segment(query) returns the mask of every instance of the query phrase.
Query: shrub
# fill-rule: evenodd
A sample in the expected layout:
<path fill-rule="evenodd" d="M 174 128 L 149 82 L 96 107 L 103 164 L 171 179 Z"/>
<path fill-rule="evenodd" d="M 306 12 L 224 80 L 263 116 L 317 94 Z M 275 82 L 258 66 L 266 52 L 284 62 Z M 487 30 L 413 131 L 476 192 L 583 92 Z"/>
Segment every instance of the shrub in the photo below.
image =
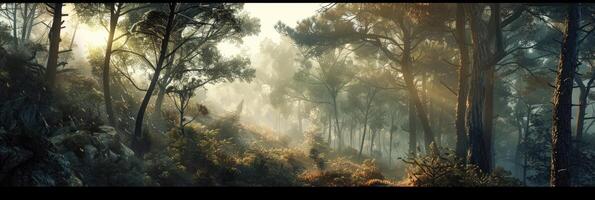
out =
<path fill-rule="evenodd" d="M 240 159 L 238 159 L 238 175 L 237 179 L 240 185 L 244 184 L 251 185 L 278 186 L 291 186 L 300 184 L 297 179 L 297 175 L 305 169 L 310 162 L 304 153 L 296 149 L 291 149 L 283 148 L 281 149 L 252 149 L 244 154 L 240 155 Z"/>
<path fill-rule="evenodd" d="M 87 184 L 91 186 L 143 186 L 145 181 L 144 182 L 145 175 L 144 177 L 143 165 L 142 161 L 141 161 L 135 157 L 130 157 L 125 159 L 120 159 L 114 162 L 113 160 L 107 159 L 96 159 L 93 163 L 89 164 L 90 168 L 89 172 L 87 174 L 89 175 Z"/>
<path fill-rule="evenodd" d="M 366 160 L 360 165 L 359 165 L 345 158 L 341 157 L 336 159 L 331 160 L 328 169 L 324 171 L 318 170 L 309 170 L 304 172 L 299 175 L 299 180 L 308 186 L 362 186 L 385 185 L 393 185 L 391 181 L 385 179 L 376 166 L 376 165 L 374 160 Z"/>
<path fill-rule="evenodd" d="M 485 174 L 481 172 L 477 166 L 469 164 L 463 164 L 462 160 L 456 156 L 452 150 L 439 149 L 433 144 L 429 149 L 427 155 L 419 157 L 413 157 L 402 160 L 409 165 L 407 171 L 409 182 L 412 186 L 431 187 L 439 187 L 460 186 L 464 187 L 487 186 L 514 186 L 521 185 L 519 181 L 511 177 L 510 173 L 498 168 L 491 174 Z"/>
<path fill-rule="evenodd" d="M 238 135 L 240 131 L 239 124 L 239 117 L 236 115 L 230 115 L 216 120 L 211 124 L 211 128 L 214 129 L 218 130 L 217 139 L 221 140 L 228 139 L 236 143 L 238 142 Z"/>
<path fill-rule="evenodd" d="M 62 120 L 63 124 L 73 124 L 77 129 L 81 129 L 93 131 L 98 131 L 98 127 L 104 123 L 102 114 L 103 98 L 103 94 L 99 85 L 94 79 L 82 76 L 74 76 L 69 76 L 65 81 L 66 82 L 64 90 L 56 90 L 56 106 L 62 113 Z"/>
<path fill-rule="evenodd" d="M 145 162 L 145 165 L 147 169 L 147 174 L 151 179 L 147 185 L 165 186 L 188 186 L 192 185 L 193 180 L 191 178 L 193 174 L 186 172 L 184 167 L 176 164 L 173 159 L 164 152 L 162 153 L 151 153 L 147 154 L 147 158 Z"/>
<path fill-rule="evenodd" d="M 351 178 L 351 174 L 343 171 L 327 171 L 309 170 L 311 171 L 306 171 L 299 175 L 299 179 L 307 185 L 305 186 L 329 186 L 333 187 L 340 186 L 355 186 L 358 184 Z"/>
<path fill-rule="evenodd" d="M 233 179 L 235 175 L 233 168 L 235 161 L 227 151 L 232 145 L 228 140 L 221 140 L 217 139 L 219 132 L 216 130 L 210 129 L 203 125 L 198 123 L 192 123 L 185 127 L 183 132 L 177 127 L 171 129 L 167 134 L 168 138 L 167 150 L 164 154 L 154 150 L 149 157 L 148 166 L 148 173 L 154 178 L 155 184 L 160 185 L 217 185 Z"/>

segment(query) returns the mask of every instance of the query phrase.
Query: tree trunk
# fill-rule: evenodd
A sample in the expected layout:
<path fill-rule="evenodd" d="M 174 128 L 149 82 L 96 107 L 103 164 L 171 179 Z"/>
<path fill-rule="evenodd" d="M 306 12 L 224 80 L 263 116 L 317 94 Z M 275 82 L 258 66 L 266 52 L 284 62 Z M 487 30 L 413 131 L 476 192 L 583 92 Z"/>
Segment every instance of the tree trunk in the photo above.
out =
<path fill-rule="evenodd" d="M 333 110 L 335 118 L 335 125 L 336 129 L 335 134 L 337 137 L 337 142 L 338 150 L 340 151 L 342 148 L 343 144 L 341 134 L 341 129 L 339 121 L 339 116 L 337 107 L 336 96 L 337 96 L 336 94 L 332 96 Z"/>
<path fill-rule="evenodd" d="M 37 8 L 38 4 L 36 3 L 35 3 L 32 8 L 30 13 L 29 14 L 27 27 L 25 36 L 23 39 L 23 41 L 27 41 L 31 38 L 30 37 L 34 23 L 33 24 L 35 17 L 36 19 Z"/>
<path fill-rule="evenodd" d="M 485 127 L 484 128 L 484 132 L 483 136 L 485 147 L 486 155 L 489 155 L 490 163 L 489 172 L 494 167 L 493 159 L 494 157 L 492 149 L 493 149 L 493 130 L 494 112 L 493 107 L 494 101 L 494 97 L 493 90 L 494 92 L 495 66 L 490 66 L 485 70 L 486 72 L 485 95 L 484 93 L 485 99 L 484 116 L 483 118 Z"/>
<path fill-rule="evenodd" d="M 297 110 L 298 126 L 298 132 L 301 134 L 303 134 L 302 116 L 301 109 L 301 101 L 298 101 Z"/>
<path fill-rule="evenodd" d="M 155 110 L 156 116 L 160 116 L 162 112 L 162 107 L 166 91 L 166 88 L 161 86 L 158 86 L 158 90 L 159 88 L 155 102 Z"/>
<path fill-rule="evenodd" d="M 526 184 L 527 173 L 528 163 L 528 152 L 526 146 L 526 140 L 527 142 L 529 138 L 528 138 L 530 131 L 530 125 L 532 113 L 532 109 L 531 105 L 528 105 L 527 120 L 525 124 L 523 138 L 524 144 L 522 144 L 524 147 L 524 152 L 523 156 L 524 160 L 522 168 L 523 172 L 523 184 L 527 185 Z"/>
<path fill-rule="evenodd" d="M 430 127 L 426 110 L 418 94 L 418 91 L 414 83 L 414 76 L 411 70 L 411 41 L 407 35 L 403 41 L 404 49 L 401 62 L 403 78 L 404 78 L 407 90 L 409 94 L 410 98 L 413 102 L 416 108 L 416 113 L 421 125 L 424 132 L 424 138 L 425 146 L 429 146 L 430 144 L 434 142 L 434 135 Z"/>
<path fill-rule="evenodd" d="M 394 128 L 394 124 L 395 112 L 391 113 L 391 120 L 389 132 L 389 147 L 388 156 L 388 160 L 389 168 L 392 164 L 392 144 Z"/>
<path fill-rule="evenodd" d="M 145 149 L 141 146 L 140 142 L 143 137 L 142 132 L 143 121 L 146 110 L 147 107 L 153 92 L 157 84 L 161 70 L 163 69 L 163 65 L 167 51 L 169 42 L 169 38 L 171 33 L 172 28 L 176 10 L 176 3 L 170 3 L 170 12 L 168 18 L 167 24 L 165 30 L 164 37 L 162 38 L 159 57 L 156 65 L 155 66 L 155 71 L 152 78 L 149 86 L 142 101 L 136 118 L 135 125 L 134 134 L 133 145 L 138 153 L 138 155 L 142 157 Z"/>
<path fill-rule="evenodd" d="M 112 106 L 112 101 L 110 89 L 110 62 L 111 58 L 113 41 L 118 20 L 120 13 L 120 8 L 116 9 L 115 3 L 110 3 L 110 13 L 109 32 L 104 59 L 102 73 L 103 71 L 102 77 L 104 97 L 104 101 L 107 115 L 108 115 L 108 119 L 109 125 L 115 127 L 116 125 L 115 118 Z"/>
<path fill-rule="evenodd" d="M 154 119 L 155 122 L 159 122 L 162 118 L 162 107 L 165 95 L 166 95 L 166 89 L 171 82 L 172 80 L 173 70 L 170 69 L 174 67 L 172 67 L 165 69 L 164 74 L 164 75 L 161 82 L 158 82 L 158 91 L 156 100 L 154 104 L 155 106 L 155 114 L 156 112 Z M 168 58 L 167 62 L 169 65 L 174 66 L 175 53 L 174 53 Z M 177 31 L 174 35 L 171 36 L 172 40 L 174 38 L 180 38 L 181 36 L 181 31 Z M 171 42 L 171 46 L 176 46 L 177 44 L 175 40 Z"/>
<path fill-rule="evenodd" d="M 488 60 L 489 48 L 487 33 L 487 29 L 481 21 L 483 10 L 478 4 L 472 4 L 467 6 L 470 16 L 470 23 L 472 31 L 473 51 L 473 62 L 471 70 L 470 88 L 467 103 L 468 107 L 466 119 L 469 141 L 468 160 L 471 164 L 475 164 L 485 173 L 491 173 L 490 155 L 489 152 L 486 148 L 484 137 L 485 130 L 484 129 L 483 111 L 485 110 L 485 93 L 484 89 L 485 87 L 486 71 L 484 65 L 484 61 Z"/>
<path fill-rule="evenodd" d="M 494 97 L 495 71 L 495 62 L 493 63 L 489 63 L 486 70 L 485 101 L 484 114 L 484 131 L 485 131 L 483 135 L 484 139 L 484 143 L 486 146 L 486 154 L 489 155 L 490 160 L 489 163 L 490 164 L 489 171 L 491 171 L 494 167 L 495 162 L 493 152 L 493 129 L 494 111 L 493 109 L 494 105 L 493 101 Z M 504 50 L 504 45 L 503 41 L 500 20 L 501 22 L 500 11 L 500 4 L 495 3 L 490 5 L 490 7 L 493 11 L 491 18 L 492 22 L 490 27 L 493 31 L 490 32 L 495 36 L 488 36 L 488 38 L 494 38 L 494 50 L 492 55 L 492 59 L 497 59 Z"/>
<path fill-rule="evenodd" d="M 523 134 L 522 123 L 519 119 L 517 116 L 517 121 L 518 122 L 517 126 L 517 130 L 518 134 L 517 141 L 515 148 L 514 161 L 514 169 L 513 173 L 515 176 L 519 176 L 517 175 L 521 174 L 521 158 L 520 160 L 521 152 L 522 138 Z M 518 110 L 516 115 L 518 116 L 518 112 L 519 114 Z"/>
<path fill-rule="evenodd" d="M 32 30 L 33 25 L 33 21 L 35 17 L 35 14 L 37 10 L 37 3 L 33 3 L 31 6 L 27 3 L 25 3 L 25 7 L 22 13 L 23 21 L 22 27 L 21 28 L 21 32 L 20 45 L 22 46 L 26 44 L 28 42 L 30 34 Z"/>
<path fill-rule="evenodd" d="M 24 8 L 21 13 L 23 15 L 21 15 L 23 22 L 23 23 L 21 26 L 21 35 L 19 40 L 20 40 L 21 45 L 24 45 L 24 41 L 28 26 L 28 22 L 29 20 L 28 15 L 29 5 L 28 3 L 24 3 Z"/>
<path fill-rule="evenodd" d="M 364 122 L 363 131 L 360 147 L 358 156 L 361 157 L 363 149 L 366 133 L 368 118 L 368 111 L 366 111 L 364 118 Z"/>
<path fill-rule="evenodd" d="M 371 129 L 371 133 L 370 146 L 370 154 L 371 156 L 375 156 L 374 153 L 374 144 L 377 144 L 376 141 L 379 137 L 380 133 L 379 129 Z M 376 147 L 379 148 L 381 147 Z"/>
<path fill-rule="evenodd" d="M 355 146 L 353 144 L 353 135 L 355 123 L 353 121 L 350 127 L 350 134 L 349 138 L 350 136 L 349 141 L 350 139 L 349 143 L 350 147 L 351 147 Z"/>
<path fill-rule="evenodd" d="M 58 57 L 60 38 L 60 34 L 62 23 L 62 3 L 53 3 L 53 16 L 52 25 L 50 29 L 49 36 L 49 43 L 48 58 L 46 68 L 46 83 L 47 83 L 46 87 L 48 91 L 52 92 L 54 89 L 55 81 L 57 72 L 58 62 Z"/>
<path fill-rule="evenodd" d="M 577 40 L 579 21 L 580 20 L 579 7 L 577 4 L 570 4 L 568 7 L 568 16 L 565 36 L 557 72 L 555 91 L 553 97 L 552 149 L 551 172 L 550 183 L 552 187 L 570 186 L 569 165 L 569 156 L 571 145 L 571 127 L 572 95 L 574 75 L 578 61 L 577 58 Z"/>
<path fill-rule="evenodd" d="M 327 139 L 329 147 L 332 147 L 332 124 L 333 124 L 331 115 L 330 114 L 329 112 L 328 114 L 328 137 Z"/>
<path fill-rule="evenodd" d="M 13 40 L 14 44 L 14 48 L 17 49 L 19 48 L 19 41 L 17 33 L 18 28 L 17 23 L 17 7 L 18 3 L 14 3 L 13 6 L 13 15 L 12 17 L 13 21 L 13 25 L 12 30 L 13 28 L 13 34 L 14 38 Z"/>
<path fill-rule="evenodd" d="M 179 111 L 179 117 L 180 115 L 179 124 L 179 128 L 181 132 L 181 134 L 185 139 L 186 137 L 184 127 L 184 118 L 185 112 L 183 107 L 183 103 L 184 102 L 180 101 L 181 106 L 180 104 L 181 109 Z"/>
<path fill-rule="evenodd" d="M 458 89 L 457 102 L 455 126 L 456 132 L 456 153 L 459 158 L 466 158 L 467 151 L 468 147 L 468 140 L 465 128 L 465 114 L 467 109 L 466 104 L 467 97 L 468 91 L 468 77 L 467 79 L 469 60 L 469 54 L 467 44 L 467 38 L 465 28 L 465 18 L 464 5 L 460 3 L 457 4 L 456 25 L 456 32 L 457 44 L 459 49 L 460 55 L 460 64 L 458 82 Z"/>
<path fill-rule="evenodd" d="M 416 121 L 415 110 L 415 106 L 413 103 L 412 97 L 409 97 L 409 145 L 409 153 L 415 156 L 417 149 L 416 150 L 417 142 L 416 140 L 417 138 L 416 131 L 417 133 Z"/>
<path fill-rule="evenodd" d="M 577 114 L 576 131 L 576 144 L 575 151 L 578 153 L 580 151 L 579 146 L 579 142 L 581 141 L 584 130 L 584 120 L 586 112 L 587 102 L 588 104 L 587 99 L 589 92 L 590 88 L 586 87 L 580 89 L 579 98 L 579 110 Z"/>

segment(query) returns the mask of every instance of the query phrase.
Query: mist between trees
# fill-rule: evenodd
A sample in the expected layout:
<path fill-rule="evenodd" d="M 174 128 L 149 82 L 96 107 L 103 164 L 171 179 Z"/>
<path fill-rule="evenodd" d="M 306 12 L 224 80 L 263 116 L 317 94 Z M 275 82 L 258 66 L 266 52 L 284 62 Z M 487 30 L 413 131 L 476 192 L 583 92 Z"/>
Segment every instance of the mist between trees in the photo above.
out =
<path fill-rule="evenodd" d="M 212 3 L 0 3 L 0 185 L 11 186 L 403 186 L 426 187 L 457 186 L 591 186 L 595 184 L 594 135 L 595 109 L 590 103 L 595 97 L 590 91 L 595 80 L 595 5 L 585 3 L 549 4 L 525 3 L 373 3 L 274 4 Z M 295 16 L 279 16 L 280 21 L 272 23 L 270 17 L 295 8 Z"/>

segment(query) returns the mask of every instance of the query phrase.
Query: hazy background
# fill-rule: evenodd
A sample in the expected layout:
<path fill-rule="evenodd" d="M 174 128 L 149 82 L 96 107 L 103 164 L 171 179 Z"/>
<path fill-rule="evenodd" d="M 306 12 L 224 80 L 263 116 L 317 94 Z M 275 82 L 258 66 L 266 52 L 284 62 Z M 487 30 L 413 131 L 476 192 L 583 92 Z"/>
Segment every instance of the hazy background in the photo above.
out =
<path fill-rule="evenodd" d="M 256 125 L 267 127 L 274 129 L 277 127 L 277 118 L 279 113 L 273 109 L 269 102 L 268 92 L 270 91 L 270 86 L 264 82 L 268 77 L 275 76 L 273 68 L 282 66 L 275 66 L 265 52 L 261 50 L 267 46 L 274 46 L 281 43 L 282 37 L 274 28 L 275 24 L 280 21 L 291 26 L 295 26 L 299 20 L 312 16 L 317 12 L 323 4 L 317 3 L 246 3 L 243 10 L 250 15 L 260 19 L 261 30 L 258 35 L 245 38 L 243 44 L 238 45 L 227 42 L 221 43 L 219 47 L 222 53 L 227 56 L 240 54 L 249 57 L 253 66 L 256 70 L 256 79 L 251 83 L 233 82 L 207 86 L 205 104 L 214 109 L 221 109 L 229 111 L 235 110 L 236 106 L 244 99 L 242 117 L 242 121 Z M 281 124 L 282 131 L 290 127 L 285 120 L 281 120 Z"/>

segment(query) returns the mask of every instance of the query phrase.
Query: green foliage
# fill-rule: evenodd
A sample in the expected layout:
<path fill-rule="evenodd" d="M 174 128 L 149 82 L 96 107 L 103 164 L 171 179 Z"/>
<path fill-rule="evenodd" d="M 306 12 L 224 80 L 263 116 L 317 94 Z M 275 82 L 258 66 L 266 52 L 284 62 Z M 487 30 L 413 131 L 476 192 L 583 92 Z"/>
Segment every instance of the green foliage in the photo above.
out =
<path fill-rule="evenodd" d="M 77 128 L 94 131 L 99 129 L 97 128 L 104 123 L 102 114 L 103 94 L 99 85 L 95 80 L 90 77 L 76 75 L 65 77 L 65 85 L 63 89 L 56 92 L 56 105 L 61 112 L 63 124 L 73 125 Z"/>

